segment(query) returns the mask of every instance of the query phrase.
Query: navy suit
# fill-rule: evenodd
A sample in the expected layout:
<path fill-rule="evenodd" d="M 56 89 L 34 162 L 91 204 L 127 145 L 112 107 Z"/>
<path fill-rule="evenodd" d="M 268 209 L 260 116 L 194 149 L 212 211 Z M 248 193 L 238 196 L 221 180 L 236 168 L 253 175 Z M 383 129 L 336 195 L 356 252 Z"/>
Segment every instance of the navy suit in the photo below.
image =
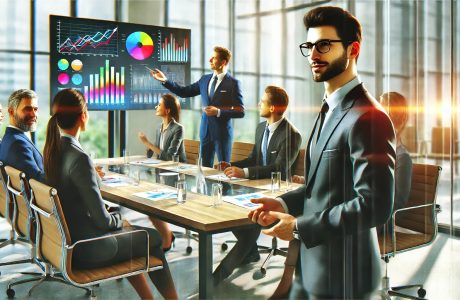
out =
<path fill-rule="evenodd" d="M 233 141 L 233 127 L 231 121 L 232 118 L 240 118 L 244 117 L 244 110 L 243 99 L 240 87 L 239 81 L 234 78 L 227 73 L 217 88 L 212 98 L 209 98 L 208 89 L 213 74 L 208 74 L 203 76 L 196 82 L 188 86 L 183 87 L 169 80 L 164 83 L 164 86 L 172 92 L 181 97 L 191 97 L 201 95 L 202 103 L 202 107 L 210 106 L 214 106 L 220 109 L 220 116 L 207 116 L 203 111 L 202 115 L 200 129 L 200 149 L 202 160 L 204 166 L 212 167 L 214 160 L 214 153 L 217 153 L 219 161 L 230 161 L 232 143 Z"/>
<path fill-rule="evenodd" d="M 27 136 L 21 131 L 11 127 L 7 127 L 1 143 L 0 152 L 0 159 L 5 165 L 13 167 L 25 173 L 28 178 L 32 178 L 45 183 L 45 177 L 43 163 L 43 158 L 40 152 Z"/>

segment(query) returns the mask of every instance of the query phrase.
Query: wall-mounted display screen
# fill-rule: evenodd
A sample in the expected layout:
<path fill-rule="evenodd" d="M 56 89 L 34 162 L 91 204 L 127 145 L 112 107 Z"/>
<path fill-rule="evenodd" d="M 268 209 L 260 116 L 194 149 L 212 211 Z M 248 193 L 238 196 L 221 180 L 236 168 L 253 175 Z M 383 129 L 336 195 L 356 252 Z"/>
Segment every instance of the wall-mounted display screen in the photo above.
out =
<path fill-rule="evenodd" d="M 75 88 L 80 90 L 85 96 L 90 110 L 124 110 L 153 109 L 158 102 L 161 95 L 170 92 L 150 75 L 150 70 L 157 68 L 163 71 L 168 78 L 182 85 L 190 85 L 190 43 L 191 31 L 187 29 L 172 28 L 92 19 L 75 18 L 50 15 L 50 65 L 51 75 L 50 79 L 51 97 L 63 88 Z M 189 101 L 183 103 L 183 108 L 187 108 Z"/>

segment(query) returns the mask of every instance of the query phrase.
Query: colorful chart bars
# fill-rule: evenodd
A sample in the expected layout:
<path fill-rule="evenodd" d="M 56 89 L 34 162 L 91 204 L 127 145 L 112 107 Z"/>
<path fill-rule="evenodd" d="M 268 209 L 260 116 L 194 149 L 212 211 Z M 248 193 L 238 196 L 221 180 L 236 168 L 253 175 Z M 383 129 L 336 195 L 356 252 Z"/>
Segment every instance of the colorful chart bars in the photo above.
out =
<path fill-rule="evenodd" d="M 179 44 L 176 40 L 175 36 L 171 33 L 169 37 L 165 37 L 161 44 L 160 55 L 159 60 L 163 62 L 180 62 L 184 63 L 188 62 L 189 44 L 187 37 L 184 39 L 182 44 Z M 159 36 L 161 38 L 161 32 Z"/>
<path fill-rule="evenodd" d="M 120 67 L 120 71 L 115 72 L 115 67 L 110 65 L 110 60 L 105 60 L 105 67 L 99 67 L 99 73 L 93 74 L 89 74 L 89 86 L 84 86 L 84 94 L 88 104 L 95 105 L 124 105 L 125 101 L 125 67 Z"/>

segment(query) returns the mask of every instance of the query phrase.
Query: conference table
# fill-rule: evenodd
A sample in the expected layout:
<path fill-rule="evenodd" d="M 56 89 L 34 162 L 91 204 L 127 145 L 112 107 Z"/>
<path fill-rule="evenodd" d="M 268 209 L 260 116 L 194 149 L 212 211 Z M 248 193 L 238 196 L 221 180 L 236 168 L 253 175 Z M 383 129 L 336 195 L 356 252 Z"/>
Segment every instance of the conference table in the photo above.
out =
<path fill-rule="evenodd" d="M 135 177 L 140 180 L 133 180 L 132 184 L 120 186 L 101 185 L 101 195 L 106 200 L 198 233 L 199 286 L 198 290 L 200 299 L 206 299 L 212 297 L 213 283 L 212 277 L 213 265 L 212 235 L 218 233 L 255 226 L 247 217 L 249 209 L 225 202 L 218 206 L 214 206 L 212 197 L 210 196 L 211 186 L 216 180 L 206 178 L 207 191 L 198 192 L 195 184 L 198 167 L 193 165 L 148 159 L 142 156 L 132 156 L 127 159 L 122 157 L 95 160 L 96 165 L 102 165 L 107 172 L 106 177 L 115 174 L 124 174 L 129 177 Z M 220 181 L 223 186 L 223 196 L 246 195 L 252 193 L 262 193 L 269 197 L 275 197 L 283 193 L 283 190 L 271 193 L 271 179 L 261 179 L 259 180 L 236 180 Z M 175 192 L 175 184 L 178 179 L 185 180 L 187 184 L 186 202 L 182 204 L 177 204 L 175 199 L 153 200 L 138 196 L 142 192 L 168 191 Z M 210 176 L 223 173 L 215 169 L 202 167 L 203 176 Z M 291 187 L 297 187 L 294 183 Z"/>

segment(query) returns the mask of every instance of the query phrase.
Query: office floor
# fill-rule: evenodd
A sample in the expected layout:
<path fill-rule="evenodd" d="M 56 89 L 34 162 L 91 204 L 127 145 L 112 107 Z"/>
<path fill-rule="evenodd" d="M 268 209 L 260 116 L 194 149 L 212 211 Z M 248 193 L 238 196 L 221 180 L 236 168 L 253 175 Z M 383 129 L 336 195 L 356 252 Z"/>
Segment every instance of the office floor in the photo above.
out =
<path fill-rule="evenodd" d="M 460 299 L 460 255 L 460 239 L 452 238 L 444 234 L 439 234 L 435 242 L 430 246 L 402 254 L 390 261 L 389 271 L 392 284 L 403 284 L 415 282 L 425 282 L 428 299 Z M 265 278 L 259 279 L 253 279 L 253 275 L 260 263 L 255 263 L 239 268 L 215 290 L 214 299 L 267 299 L 276 287 L 282 273 L 284 259 L 276 256 L 271 262 Z M 179 295 L 181 299 L 197 299 L 198 275 L 197 243 L 192 241 L 193 251 L 191 255 L 185 254 L 186 240 L 182 239 L 176 239 L 176 245 L 167 255 Z M 57 283 L 44 283 L 34 291 L 30 299 L 87 299 L 84 291 Z M 136 294 L 127 281 L 116 281 L 102 284 L 96 291 L 98 299 L 136 299 Z M 27 264 L 19 265 L 0 268 L 2 274 L 0 278 L 0 299 L 6 299 L 6 289 L 8 282 L 19 278 L 15 271 L 38 270 L 38 268 Z M 7 261 L 23 257 L 29 253 L 25 246 L 8 246 L 0 250 L 0 262 Z M 230 233 L 214 235 L 214 258 L 215 266 L 226 255 L 219 250 L 222 242 L 233 237 Z M 124 210 L 123 214 L 133 223 L 141 225 L 148 225 L 149 221 L 146 217 L 131 211 Z M 27 292 L 32 283 L 15 287 L 17 300 L 27 298 Z M 8 224 L 2 219 L 0 223 L 0 238 L 6 238 L 8 234 Z M 261 235 L 259 242 L 266 245 L 270 245 L 270 238 Z M 156 299 L 161 298 L 152 285 L 152 290 Z"/>

